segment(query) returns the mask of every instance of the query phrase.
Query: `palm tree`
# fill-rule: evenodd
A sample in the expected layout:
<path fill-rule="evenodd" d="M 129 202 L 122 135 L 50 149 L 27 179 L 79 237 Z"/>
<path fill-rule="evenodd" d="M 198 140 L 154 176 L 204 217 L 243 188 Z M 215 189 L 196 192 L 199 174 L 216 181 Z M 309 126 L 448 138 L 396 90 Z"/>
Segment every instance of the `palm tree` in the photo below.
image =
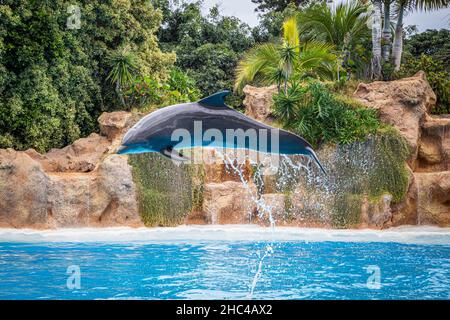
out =
<path fill-rule="evenodd" d="M 395 70 L 398 71 L 400 68 L 403 49 L 403 19 L 405 11 L 420 10 L 434 10 L 444 8 L 450 6 L 450 0 L 397 0 L 396 4 L 397 6 L 397 20 L 395 30 L 395 34 L 393 46 L 393 61 L 395 66 Z"/>
<path fill-rule="evenodd" d="M 393 1 L 394 0 L 382 0 L 383 4 L 384 15 L 383 16 L 383 21 L 382 42 L 383 42 L 382 47 L 382 56 L 384 61 L 389 61 L 390 57 L 391 47 L 392 43 L 391 22 L 391 8 Z"/>
<path fill-rule="evenodd" d="M 381 0 L 372 0 L 373 5 L 371 15 L 372 37 L 372 77 L 375 79 L 381 79 L 381 60 L 382 56 L 381 41 L 381 27 L 382 23 L 381 18 L 381 13 L 382 5 Z"/>
<path fill-rule="evenodd" d="M 367 25 L 368 19 L 368 14 L 367 12 L 368 6 L 359 1 L 346 1 L 338 4 L 332 7 L 328 6 L 324 3 L 313 6 L 302 12 L 298 13 L 297 20 L 299 27 L 299 31 L 306 40 L 312 40 L 328 42 L 334 45 L 336 49 L 343 66 L 346 66 L 348 61 L 351 57 L 353 50 L 357 44 L 370 37 L 370 31 Z"/>
<path fill-rule="evenodd" d="M 235 90 L 240 91 L 247 83 L 257 80 L 263 84 L 277 84 L 280 91 L 282 84 L 286 94 L 288 81 L 292 78 L 297 78 L 309 73 L 311 73 L 319 77 L 326 77 L 330 72 L 330 67 L 336 59 L 335 55 L 331 53 L 332 45 L 316 41 L 301 43 L 296 18 L 292 17 L 284 21 L 282 39 L 276 43 L 267 43 L 258 45 L 245 54 L 239 63 L 236 71 Z"/>
<path fill-rule="evenodd" d="M 131 85 L 134 79 L 134 75 L 138 69 L 138 60 L 135 54 L 129 52 L 126 48 L 124 49 L 120 49 L 112 54 L 108 59 L 108 64 L 111 69 L 106 80 L 108 80 L 115 85 L 115 90 L 121 102 L 122 106 L 126 106 L 125 100 L 123 96 L 123 91 L 124 87 Z"/>

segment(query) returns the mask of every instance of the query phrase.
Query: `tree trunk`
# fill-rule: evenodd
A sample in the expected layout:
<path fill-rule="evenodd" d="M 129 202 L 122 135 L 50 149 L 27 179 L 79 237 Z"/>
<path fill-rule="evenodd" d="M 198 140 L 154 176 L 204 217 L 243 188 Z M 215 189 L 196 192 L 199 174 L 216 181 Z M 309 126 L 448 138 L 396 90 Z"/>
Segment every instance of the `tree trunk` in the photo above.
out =
<path fill-rule="evenodd" d="M 392 39 L 390 27 L 390 12 L 391 0 L 384 0 L 384 25 L 382 35 L 382 56 L 384 61 L 389 61 L 391 48 L 391 43 Z"/>
<path fill-rule="evenodd" d="M 372 54 L 372 77 L 375 79 L 381 79 L 381 6 L 381 0 L 373 0 L 372 23 L 372 45 L 373 49 Z"/>
<path fill-rule="evenodd" d="M 127 106 L 126 105 L 121 86 L 120 81 L 117 81 L 116 84 L 116 92 L 123 107 Z"/>
<path fill-rule="evenodd" d="M 397 71 L 400 69 L 402 55 L 403 43 L 403 21 L 404 5 L 400 3 L 398 16 L 396 25 L 394 42 L 393 47 L 393 61 L 395 66 L 394 70 Z"/>

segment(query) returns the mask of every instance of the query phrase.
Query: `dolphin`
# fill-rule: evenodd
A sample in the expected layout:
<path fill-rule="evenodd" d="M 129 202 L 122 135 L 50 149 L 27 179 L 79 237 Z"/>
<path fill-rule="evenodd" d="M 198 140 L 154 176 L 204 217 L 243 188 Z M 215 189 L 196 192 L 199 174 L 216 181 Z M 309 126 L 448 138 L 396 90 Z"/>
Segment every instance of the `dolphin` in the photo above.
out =
<path fill-rule="evenodd" d="M 214 94 L 196 102 L 186 103 L 169 106 L 157 110 L 144 117 L 131 128 L 123 137 L 122 144 L 117 152 L 119 154 L 127 154 L 151 152 L 158 152 L 167 157 L 177 161 L 183 161 L 190 160 L 177 150 L 195 147 L 220 147 L 233 149 L 248 149 L 272 154 L 276 153 L 288 155 L 300 154 L 312 158 L 322 171 L 326 173 L 311 145 L 304 139 L 297 135 L 281 129 L 272 127 L 248 117 L 226 105 L 224 99 L 231 92 L 226 90 Z M 226 136 L 232 132 L 249 133 L 249 129 L 260 134 L 252 135 L 258 141 L 252 141 L 248 136 L 241 139 L 231 136 Z M 173 134 L 177 131 L 188 135 Z"/>

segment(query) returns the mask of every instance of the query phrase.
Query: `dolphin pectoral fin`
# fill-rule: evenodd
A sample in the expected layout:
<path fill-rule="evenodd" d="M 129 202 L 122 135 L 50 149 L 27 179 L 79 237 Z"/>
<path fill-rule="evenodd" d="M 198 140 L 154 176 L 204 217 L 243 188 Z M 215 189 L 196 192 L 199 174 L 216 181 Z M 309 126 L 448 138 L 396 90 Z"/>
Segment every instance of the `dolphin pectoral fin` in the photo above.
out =
<path fill-rule="evenodd" d="M 308 147 L 304 148 L 307 150 L 307 155 L 314 159 L 314 160 L 319 167 L 326 176 L 327 173 L 322 165 L 319 160 L 316 154 L 312 148 Z"/>
<path fill-rule="evenodd" d="M 173 146 L 168 146 L 160 151 L 161 154 L 169 158 L 178 162 L 184 162 L 190 160 L 190 158 L 185 156 L 180 152 L 176 150 L 174 150 Z"/>
<path fill-rule="evenodd" d="M 227 90 L 223 90 L 200 100 L 197 102 L 205 106 L 222 107 L 227 107 L 224 100 L 225 97 L 231 93 Z"/>

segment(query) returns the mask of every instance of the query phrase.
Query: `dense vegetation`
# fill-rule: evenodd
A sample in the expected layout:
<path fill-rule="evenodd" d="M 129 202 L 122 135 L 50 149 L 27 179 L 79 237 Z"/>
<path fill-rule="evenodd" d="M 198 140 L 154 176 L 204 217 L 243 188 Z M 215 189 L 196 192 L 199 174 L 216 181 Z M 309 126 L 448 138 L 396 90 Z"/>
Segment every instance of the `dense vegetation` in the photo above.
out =
<path fill-rule="evenodd" d="M 148 226 L 174 226 L 184 223 L 184 219 L 193 207 L 194 203 L 196 189 L 192 178 L 190 169 L 185 166 L 177 166 L 169 159 L 153 153 L 147 153 L 143 154 L 137 154 L 130 156 L 129 161 L 133 168 L 133 178 L 137 188 L 137 198 L 139 206 L 139 211 L 144 223 Z"/>
<path fill-rule="evenodd" d="M 171 1 L 159 0 L 154 4 L 164 12 L 163 24 L 158 34 L 161 46 L 166 50 L 176 52 L 177 58 L 176 65 L 194 79 L 203 96 L 209 95 L 226 88 L 233 88 L 234 72 L 238 60 L 244 52 L 254 45 L 254 41 L 250 27 L 235 17 L 229 17 L 221 15 L 217 6 L 213 7 L 207 15 L 203 15 L 201 9 L 202 1 L 186 2 L 181 0 L 177 7 Z M 240 105 L 242 98 L 235 95 L 229 102 L 233 105 Z"/>
<path fill-rule="evenodd" d="M 61 147 L 95 130 L 97 117 L 103 111 L 119 107 L 114 87 L 106 80 L 110 71 L 109 58 L 127 47 L 138 59 L 136 72 L 150 74 L 157 80 L 167 79 L 169 68 L 175 59 L 175 54 L 160 52 L 155 34 L 161 22 L 162 16 L 146 1 L 79 1 L 80 25 L 77 29 L 77 10 L 70 12 L 67 0 L 52 1 L 4 0 L 0 6 L 0 49 L 0 147 L 13 147 L 19 149 L 32 147 L 42 152 L 53 147 Z"/>
<path fill-rule="evenodd" d="M 399 71 L 394 73 L 392 77 L 395 78 L 402 78 L 414 75 L 416 73 L 421 70 L 426 72 L 427 79 L 431 86 L 437 97 L 436 107 L 431 111 L 438 114 L 450 114 L 450 72 L 447 65 L 438 60 L 433 59 L 433 58 L 422 53 L 418 59 L 411 57 L 406 58 Z"/>

